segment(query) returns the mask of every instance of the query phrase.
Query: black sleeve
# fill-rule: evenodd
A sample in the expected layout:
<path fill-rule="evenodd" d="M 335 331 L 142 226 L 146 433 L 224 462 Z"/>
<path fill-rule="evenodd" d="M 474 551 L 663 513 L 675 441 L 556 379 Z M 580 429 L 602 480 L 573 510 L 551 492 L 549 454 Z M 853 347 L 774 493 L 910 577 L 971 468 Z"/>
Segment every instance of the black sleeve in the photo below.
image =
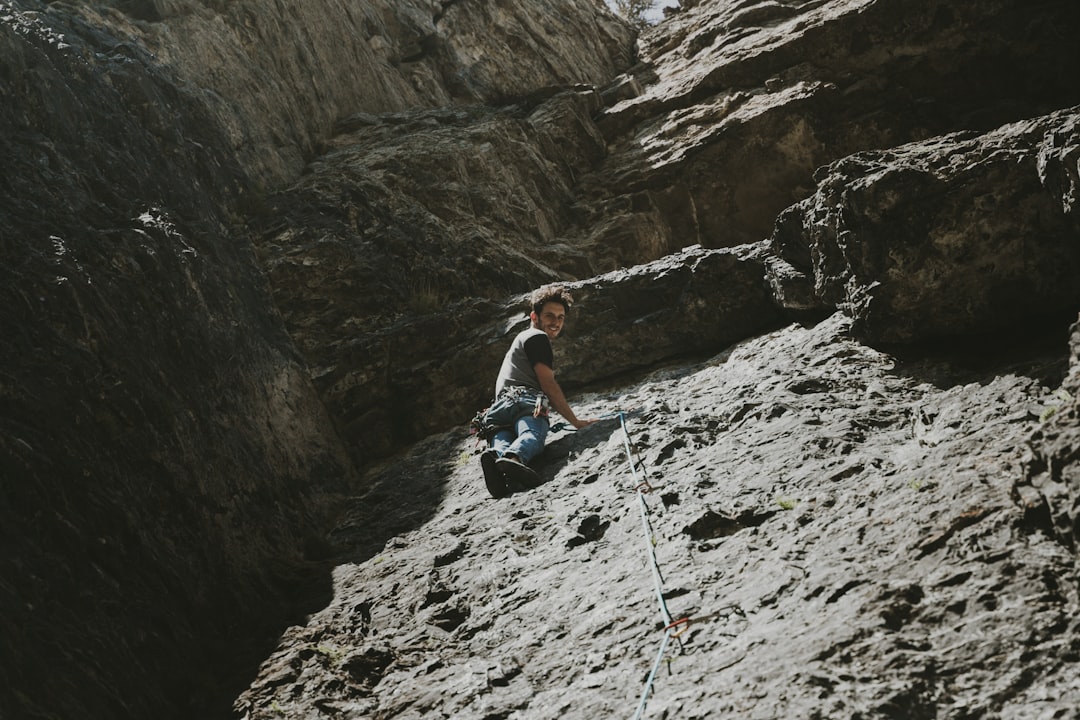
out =
<path fill-rule="evenodd" d="M 553 369 L 553 353 L 550 339 L 545 335 L 537 334 L 527 339 L 524 344 L 524 349 L 531 366 L 535 366 L 538 362 Z"/>

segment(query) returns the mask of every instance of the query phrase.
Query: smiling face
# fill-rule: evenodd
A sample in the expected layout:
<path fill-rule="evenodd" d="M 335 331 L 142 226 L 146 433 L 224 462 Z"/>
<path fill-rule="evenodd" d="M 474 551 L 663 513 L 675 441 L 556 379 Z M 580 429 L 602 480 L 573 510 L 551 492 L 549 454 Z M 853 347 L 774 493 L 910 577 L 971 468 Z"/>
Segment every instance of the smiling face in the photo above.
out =
<path fill-rule="evenodd" d="M 534 327 L 542 330 L 553 340 L 558 337 L 562 330 L 566 319 L 566 310 L 562 303 L 555 301 L 549 301 L 542 306 L 539 313 L 533 312 L 530 315 Z"/>

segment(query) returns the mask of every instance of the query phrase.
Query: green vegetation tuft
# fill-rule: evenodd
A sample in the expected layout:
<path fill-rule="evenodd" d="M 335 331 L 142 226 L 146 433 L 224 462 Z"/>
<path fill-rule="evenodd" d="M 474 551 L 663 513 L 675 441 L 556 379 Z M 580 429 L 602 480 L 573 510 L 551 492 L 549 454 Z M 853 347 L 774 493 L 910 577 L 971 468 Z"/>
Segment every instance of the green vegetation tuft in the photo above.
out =
<path fill-rule="evenodd" d="M 1073 401 L 1073 395 L 1063 388 L 1060 388 L 1054 392 L 1053 397 L 1059 400 L 1060 402 L 1048 405 L 1040 415 L 1039 419 L 1041 423 L 1045 423 L 1051 419 L 1061 408 L 1064 404 Z"/>

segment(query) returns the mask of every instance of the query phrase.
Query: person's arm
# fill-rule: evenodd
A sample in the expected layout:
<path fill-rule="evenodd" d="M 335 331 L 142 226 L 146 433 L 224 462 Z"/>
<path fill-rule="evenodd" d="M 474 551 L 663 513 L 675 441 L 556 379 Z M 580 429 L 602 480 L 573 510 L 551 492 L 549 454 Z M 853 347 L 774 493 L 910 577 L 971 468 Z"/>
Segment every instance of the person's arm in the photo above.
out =
<path fill-rule="evenodd" d="M 580 429 L 597 421 L 593 419 L 580 420 L 570 407 L 560 386 L 556 380 L 553 369 L 547 365 L 542 363 L 534 364 L 534 370 L 543 392 L 548 398 L 552 408 L 576 428 Z"/>

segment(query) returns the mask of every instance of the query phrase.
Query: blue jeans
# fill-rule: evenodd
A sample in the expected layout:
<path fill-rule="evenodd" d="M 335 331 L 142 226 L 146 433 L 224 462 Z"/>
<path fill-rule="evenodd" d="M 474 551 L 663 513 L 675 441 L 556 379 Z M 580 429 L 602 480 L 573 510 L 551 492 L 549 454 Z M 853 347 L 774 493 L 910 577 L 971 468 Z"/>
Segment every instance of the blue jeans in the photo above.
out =
<path fill-rule="evenodd" d="M 516 420 L 513 428 L 502 429 L 497 432 L 491 442 L 491 447 L 501 456 L 508 454 L 514 454 L 523 463 L 528 464 L 544 447 L 545 441 L 549 428 L 548 418 L 526 415 Z"/>

